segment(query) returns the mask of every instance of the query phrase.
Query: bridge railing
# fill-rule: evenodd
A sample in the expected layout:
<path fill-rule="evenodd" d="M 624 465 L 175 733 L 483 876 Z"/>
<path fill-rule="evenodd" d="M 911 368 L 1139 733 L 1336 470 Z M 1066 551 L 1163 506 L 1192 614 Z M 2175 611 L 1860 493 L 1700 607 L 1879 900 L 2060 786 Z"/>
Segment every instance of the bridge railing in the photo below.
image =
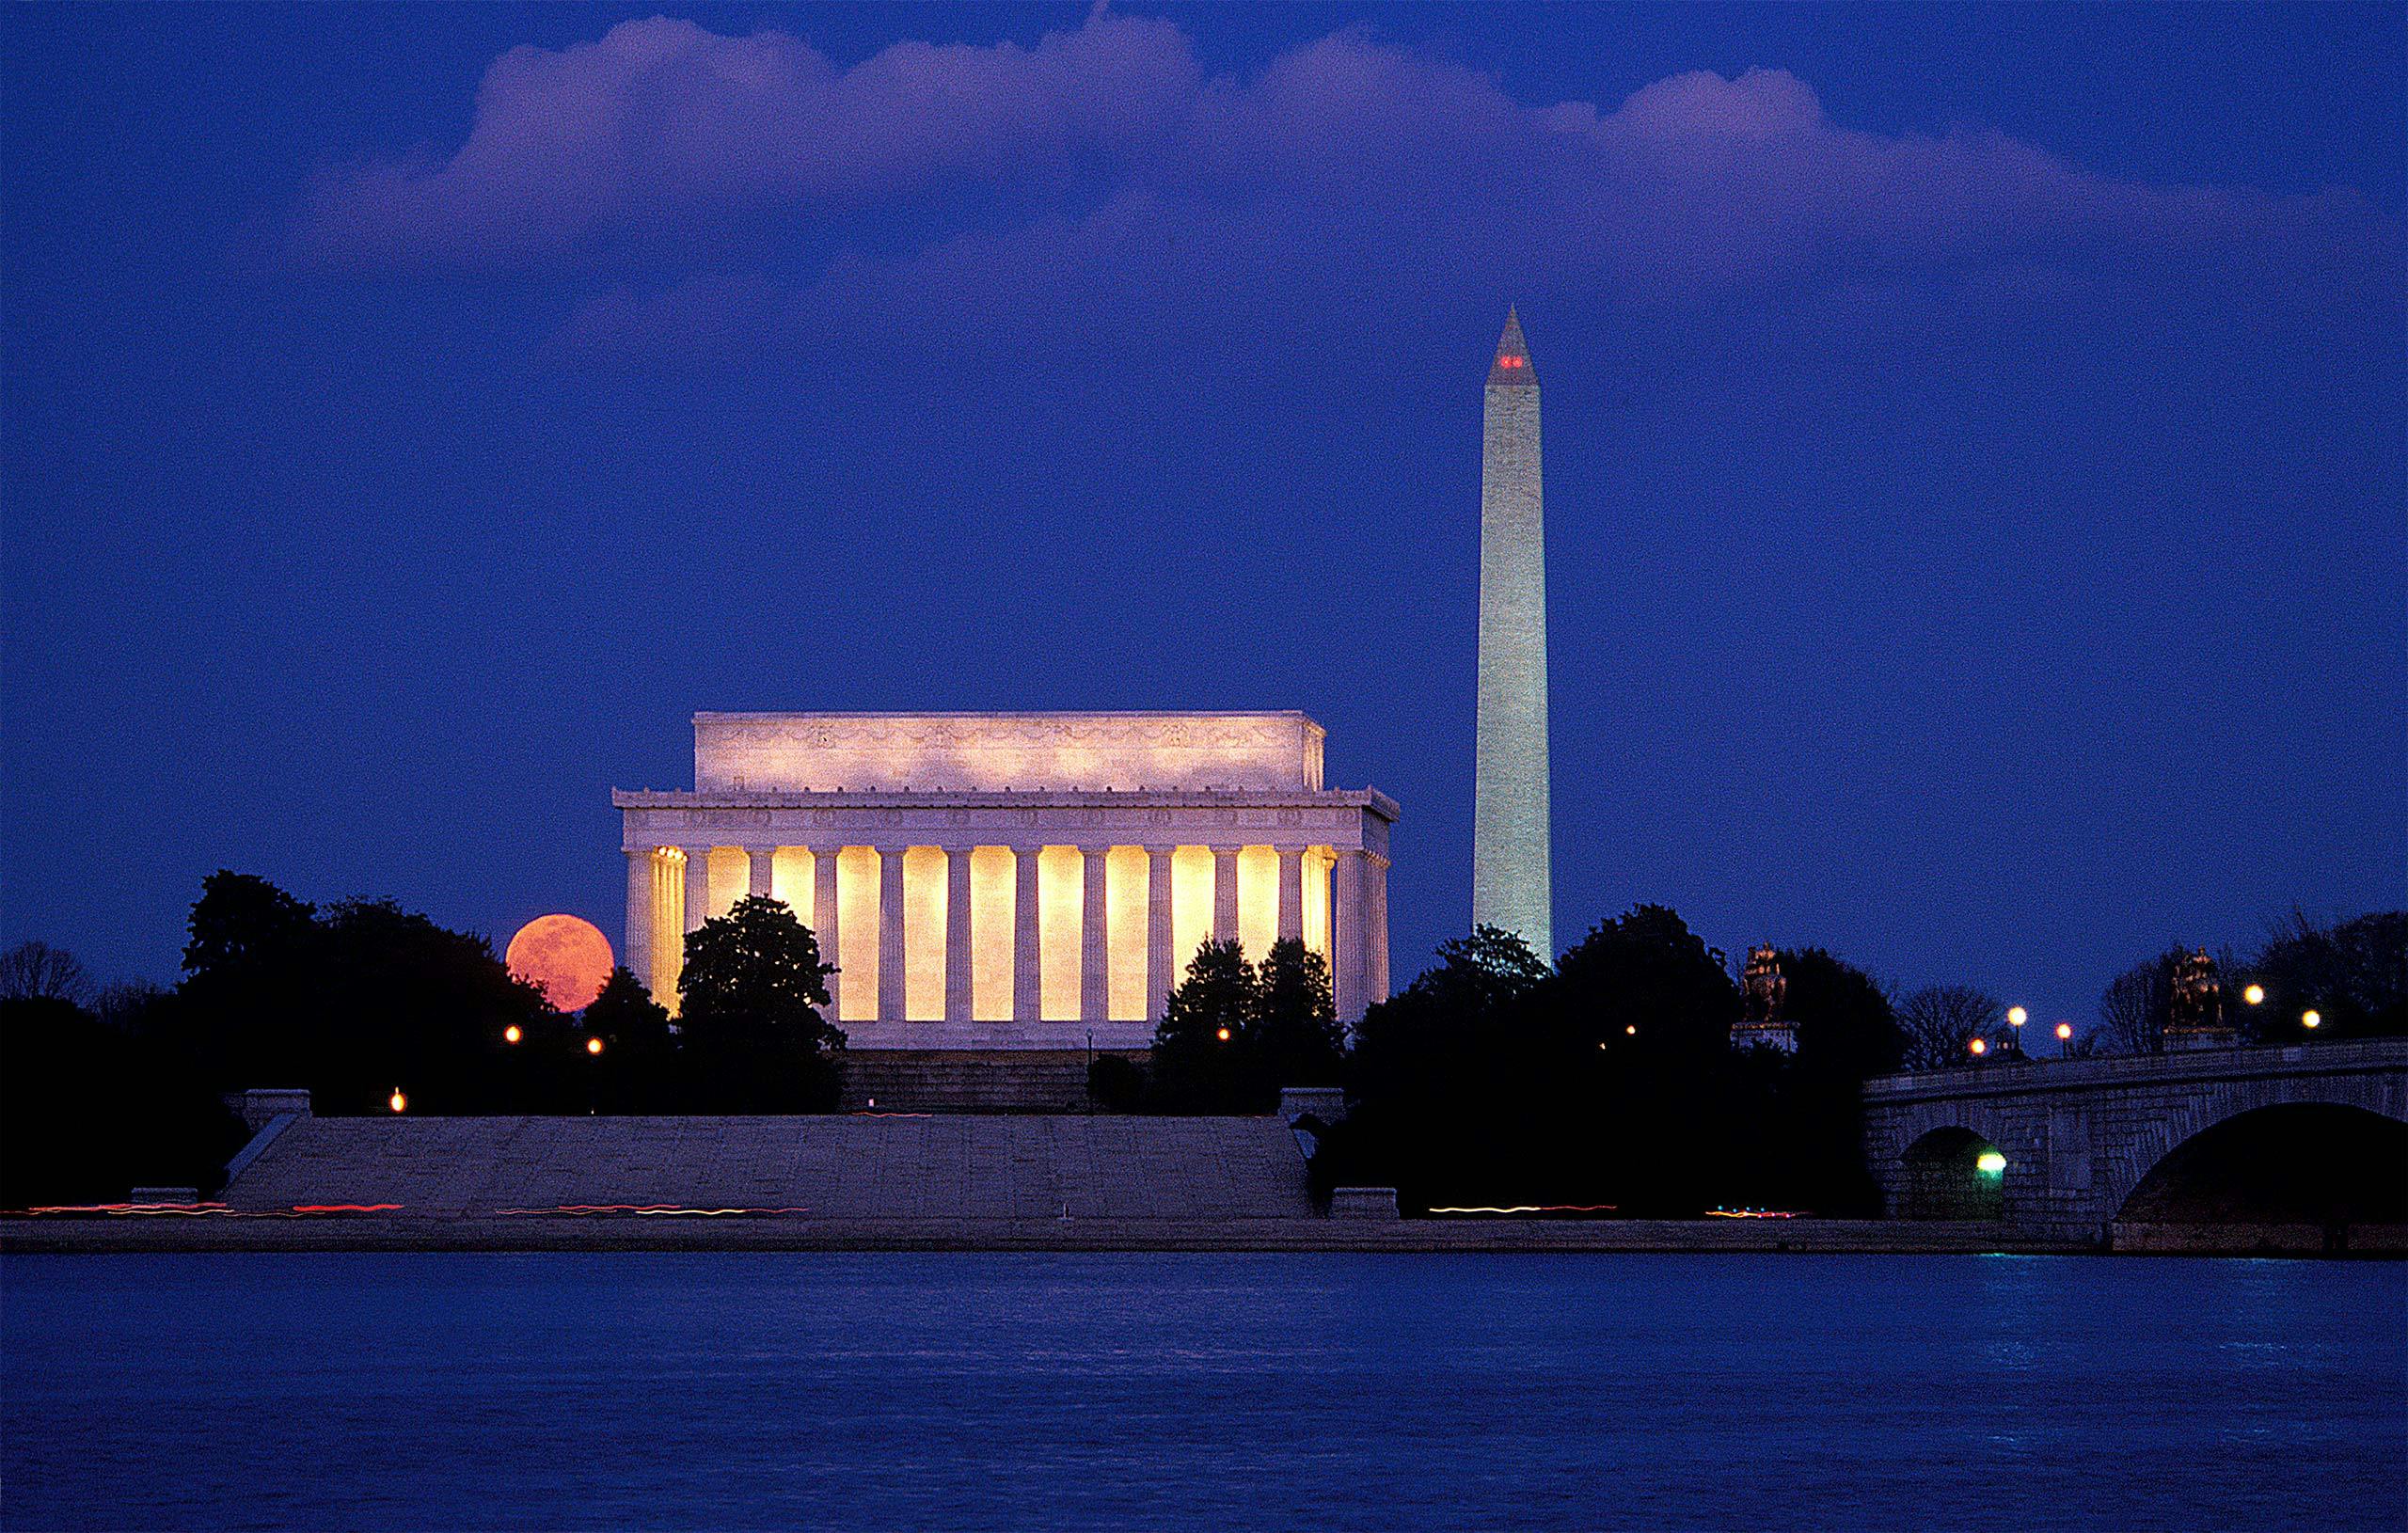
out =
<path fill-rule="evenodd" d="M 2156 1054 L 1991 1062 L 1876 1077 L 1865 1082 L 1864 1096 L 1868 1106 L 1946 1097 L 1980 1096 L 2152 1085 L 2178 1083 L 2408 1068 L 2408 1036 L 2326 1042 L 2190 1051 Z"/>

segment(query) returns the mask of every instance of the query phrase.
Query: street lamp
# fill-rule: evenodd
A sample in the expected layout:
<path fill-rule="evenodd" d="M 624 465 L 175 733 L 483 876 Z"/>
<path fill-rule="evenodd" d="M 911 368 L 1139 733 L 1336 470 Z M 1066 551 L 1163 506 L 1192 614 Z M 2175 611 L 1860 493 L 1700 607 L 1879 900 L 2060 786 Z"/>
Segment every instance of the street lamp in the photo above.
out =
<path fill-rule="evenodd" d="M 2068 1057 L 2070 1041 L 2073 1035 L 2073 1030 L 2070 1023 L 2061 1021 L 2054 1030 L 2055 1035 L 2060 1044 L 2060 1058 Z"/>
<path fill-rule="evenodd" d="M 598 1036 L 589 1037 L 585 1045 L 586 1051 L 591 1055 L 599 1056 L 604 1051 L 604 1040 Z"/>
<path fill-rule="evenodd" d="M 523 1034 L 521 1027 L 514 1023 L 505 1028 L 503 1035 L 506 1043 L 512 1045 L 516 1045 L 522 1041 Z"/>
<path fill-rule="evenodd" d="M 1970 1040 L 1968 1047 L 1970 1053 L 1977 1057 L 1984 1055 L 1988 1052 L 1988 1043 L 1986 1039 L 1977 1036 Z"/>
<path fill-rule="evenodd" d="M 397 1085 L 388 1099 L 388 1104 L 391 1112 L 397 1114 L 404 1113 L 407 1105 L 407 1099 L 404 1092 Z"/>
<path fill-rule="evenodd" d="M 2266 998 L 2266 991 L 2262 984 L 2251 983 L 2242 990 L 2242 998 L 2245 1004 L 2252 1006 L 2261 1005 Z"/>
<path fill-rule="evenodd" d="M 2312 1030 L 2319 1028 L 2321 1022 L 2321 1013 L 2313 1008 L 2303 1012 L 2301 1019 L 2303 1027 Z"/>
<path fill-rule="evenodd" d="M 2011 1026 L 2019 1029 L 2025 1025 L 2029 1014 L 2024 1006 L 2018 1004 L 2009 1007 L 2005 1013 L 2005 1019 Z"/>
<path fill-rule="evenodd" d="M 1231 1036 L 1230 1029 L 1225 1025 L 1216 1029 L 1216 1038 L 1222 1042 L 1228 1042 Z"/>

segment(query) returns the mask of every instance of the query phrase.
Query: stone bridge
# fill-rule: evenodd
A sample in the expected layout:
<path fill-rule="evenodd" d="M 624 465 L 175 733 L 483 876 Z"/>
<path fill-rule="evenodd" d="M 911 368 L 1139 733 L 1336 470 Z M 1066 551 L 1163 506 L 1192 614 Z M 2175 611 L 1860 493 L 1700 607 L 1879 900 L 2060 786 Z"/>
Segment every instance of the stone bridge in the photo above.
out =
<path fill-rule="evenodd" d="M 1891 1218 L 1996 1219 L 2021 1234 L 2128 1250 L 2229 1249 L 2408 1251 L 2408 1037 L 2278 1047 L 2206 1050 L 2138 1057 L 1988 1064 L 1873 1079 L 1865 1086 L 1864 1148 Z"/>

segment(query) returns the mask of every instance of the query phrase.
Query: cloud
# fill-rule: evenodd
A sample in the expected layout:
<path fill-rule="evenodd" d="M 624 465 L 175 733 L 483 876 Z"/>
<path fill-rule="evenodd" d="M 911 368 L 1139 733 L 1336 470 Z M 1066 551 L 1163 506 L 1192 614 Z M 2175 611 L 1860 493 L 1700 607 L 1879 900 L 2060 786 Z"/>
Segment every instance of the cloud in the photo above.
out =
<path fill-rule="evenodd" d="M 1059 167 L 1083 158 L 1139 153 L 1194 103 L 1200 82 L 1185 40 L 1167 24 L 1098 15 L 1076 31 L 1048 35 L 1034 48 L 898 44 L 843 71 L 803 42 L 775 31 L 728 38 L 668 17 L 618 24 L 599 40 L 557 51 L 514 48 L 486 71 L 467 138 L 455 154 L 346 167 L 318 177 L 293 229 L 298 254 L 329 264 L 513 267 L 602 250 L 633 237 L 907 198 L 948 178 L 1008 178 Z"/>
<path fill-rule="evenodd" d="M 1886 135 L 1834 124 L 1807 83 L 1780 69 L 1683 73 L 1651 83 L 1608 110 L 1582 101 L 1523 105 L 1485 74 L 1348 29 L 1286 53 L 1248 77 L 1209 76 L 1176 24 L 1098 12 L 1026 47 L 897 44 L 847 69 L 780 32 L 729 38 L 669 18 L 623 23 L 591 44 L 509 52 L 484 76 L 467 139 L 454 153 L 333 168 L 317 179 L 292 223 L 291 250 L 305 264 L 338 269 L 509 272 L 574 277 L 603 284 L 569 329 L 588 340 L 683 329 L 700 345 L 848 294 L 911 292 L 927 308 L 1011 299 L 1007 277 L 1047 287 L 1221 285 L 1231 270 L 1307 285 L 1332 263 L 1394 288 L 1473 276 L 1492 286 L 1567 282 L 1644 305 L 1811 280 L 1843 283 L 2106 260 L 2135 263 L 2201 254 L 2396 266 L 2400 232 L 2353 193 L 2279 198 L 2247 188 L 2156 187 L 2101 178 L 2001 133 Z"/>

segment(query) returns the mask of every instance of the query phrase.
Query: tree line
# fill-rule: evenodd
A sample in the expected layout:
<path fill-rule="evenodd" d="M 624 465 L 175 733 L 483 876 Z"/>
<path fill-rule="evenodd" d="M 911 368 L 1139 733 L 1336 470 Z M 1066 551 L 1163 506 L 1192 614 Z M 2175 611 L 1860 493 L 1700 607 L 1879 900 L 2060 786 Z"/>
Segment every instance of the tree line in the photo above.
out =
<path fill-rule="evenodd" d="M 1408 1206 L 1610 1205 L 1629 1212 L 1693 1212 L 1719 1202 L 1840 1213 L 1870 1211 L 1873 1191 L 1855 1152 L 1859 1084 L 1873 1073 L 1973 1064 L 1972 1038 L 2004 1056 L 2015 1041 L 1999 999 L 1972 986 L 1929 987 L 1899 996 L 1837 956 L 1811 946 L 1781 952 L 1796 1051 L 1730 1047 L 1742 996 L 1730 962 L 1667 908 L 1644 905 L 1597 925 L 1552 965 L 1507 934 L 1485 928 L 1441 946 L 1435 964 L 1347 1031 L 1338 1023 L 1326 962 L 1300 942 L 1281 940 L 1252 963 L 1237 942 L 1204 942 L 1170 995 L 1147 1060 L 1098 1059 L 1089 1089 L 1107 1111 L 1267 1113 L 1284 1085 L 1344 1085 L 1350 1118 L 1323 1128 L 1316 1180 L 1399 1186 Z M 71 956 L 35 941 L 0 955 L 0 1206 L 117 1197 L 137 1181 L 209 1186 L 245 1133 L 223 1096 L 257 1085 L 307 1087 L 321 1114 L 423 1113 L 784 1113 L 831 1111 L 840 1101 L 845 1034 L 830 1018 L 829 965 L 811 932 L 781 901 L 751 896 L 687 936 L 676 1018 L 623 967 L 580 1015 L 565 1015 L 509 972 L 488 940 L 371 898 L 314 906 L 257 877 L 221 871 L 203 881 L 175 988 L 93 985 Z M 2408 914 L 2390 911 L 2322 928 L 2294 917 L 2250 955 L 2225 955 L 2226 1015 L 2247 1041 L 2312 1041 L 2408 1031 Z M 2144 1051 L 2161 1047 L 2178 947 L 2118 976 L 2074 1051 Z M 2301 1010 L 2318 1009 L 2322 1026 L 2303 1035 Z M 2264 1005 L 2241 1003 L 2245 984 L 2263 987 Z"/>

